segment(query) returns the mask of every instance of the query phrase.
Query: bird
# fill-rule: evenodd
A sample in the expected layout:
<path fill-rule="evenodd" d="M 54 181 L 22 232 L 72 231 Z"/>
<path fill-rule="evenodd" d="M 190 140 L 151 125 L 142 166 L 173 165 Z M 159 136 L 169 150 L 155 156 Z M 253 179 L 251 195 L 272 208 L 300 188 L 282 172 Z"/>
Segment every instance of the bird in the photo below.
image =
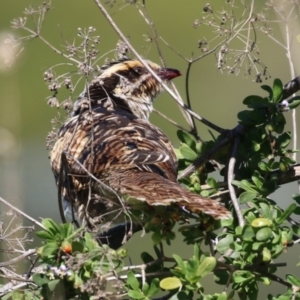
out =
<path fill-rule="evenodd" d="M 71 215 L 75 211 L 80 220 L 85 219 L 90 225 L 101 224 L 108 222 L 119 223 L 121 217 L 128 216 L 128 209 L 150 210 L 156 207 L 165 207 L 176 205 L 186 210 L 197 214 L 204 213 L 210 215 L 215 219 L 226 219 L 231 217 L 231 213 L 219 202 L 191 192 L 177 182 L 177 167 L 178 163 L 174 149 L 168 137 L 157 127 L 148 121 L 155 99 L 163 90 L 163 86 L 139 60 L 126 58 L 103 66 L 100 74 L 94 78 L 76 102 L 71 116 L 62 126 L 59 130 L 57 139 L 50 153 L 51 166 L 59 192 L 59 197 L 64 199 L 65 203 L 71 204 Z M 180 70 L 162 67 L 150 61 L 145 61 L 157 76 L 165 83 L 181 75 Z"/>

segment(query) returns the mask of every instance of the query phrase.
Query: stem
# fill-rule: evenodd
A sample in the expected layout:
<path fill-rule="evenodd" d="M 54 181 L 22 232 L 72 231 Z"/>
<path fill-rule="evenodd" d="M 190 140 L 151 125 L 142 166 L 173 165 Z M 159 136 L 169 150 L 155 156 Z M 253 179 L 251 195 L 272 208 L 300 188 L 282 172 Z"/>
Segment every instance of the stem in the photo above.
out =
<path fill-rule="evenodd" d="M 240 139 L 236 137 L 234 144 L 234 145 L 231 156 L 228 166 L 228 186 L 232 202 L 236 212 L 239 223 L 239 224 L 242 228 L 245 224 L 245 221 L 238 202 L 236 195 L 235 190 L 231 183 L 234 179 L 234 172 L 236 160 L 236 157 L 238 149 L 240 143 Z"/>
<path fill-rule="evenodd" d="M 0 196 L 0 202 L 4 203 L 6 205 L 12 209 L 16 212 L 32 222 L 40 227 L 45 230 L 47 229 L 39 222 L 33 218 L 26 214 L 22 211 L 17 208 L 2 198 Z"/>

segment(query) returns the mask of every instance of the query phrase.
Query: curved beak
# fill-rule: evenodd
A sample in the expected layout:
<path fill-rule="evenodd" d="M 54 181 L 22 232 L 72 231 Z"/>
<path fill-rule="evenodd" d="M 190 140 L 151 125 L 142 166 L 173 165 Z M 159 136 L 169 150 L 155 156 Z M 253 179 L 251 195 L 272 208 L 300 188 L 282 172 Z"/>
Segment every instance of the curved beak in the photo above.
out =
<path fill-rule="evenodd" d="M 173 79 L 174 78 L 178 77 L 182 75 L 180 71 L 176 69 L 168 68 L 161 68 L 157 73 L 159 77 L 163 80 L 164 80 L 168 81 Z"/>

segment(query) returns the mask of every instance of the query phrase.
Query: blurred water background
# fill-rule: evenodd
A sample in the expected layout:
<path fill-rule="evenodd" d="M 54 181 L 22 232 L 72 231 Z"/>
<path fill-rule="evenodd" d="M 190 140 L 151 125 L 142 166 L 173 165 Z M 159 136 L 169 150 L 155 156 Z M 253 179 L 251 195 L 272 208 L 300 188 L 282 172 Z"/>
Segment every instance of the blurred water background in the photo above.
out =
<path fill-rule="evenodd" d="M 51 119 L 56 115 L 56 109 L 48 107 L 46 98 L 51 95 L 43 79 L 43 74 L 49 67 L 67 61 L 53 51 L 37 38 L 22 45 L 23 49 L 11 68 L 0 66 L 0 196 L 7 200 L 36 219 L 50 217 L 59 221 L 57 201 L 57 192 L 49 164 L 48 153 L 45 147 L 45 139 L 51 128 Z M 253 83 L 254 75 L 244 76 L 242 70 L 239 76 L 224 74 L 217 70 L 214 54 L 194 64 L 191 75 L 190 90 L 193 108 L 197 113 L 224 128 L 233 128 L 237 123 L 237 113 L 244 108 L 242 104 L 243 99 L 250 94 L 265 95 L 258 83 Z M 103 62 L 106 56 L 112 58 L 114 53 L 106 54 L 115 48 L 118 38 L 95 5 L 94 1 L 52 0 L 52 7 L 47 16 L 41 34 L 53 45 L 63 51 L 67 40 L 70 44 L 79 40 L 76 36 L 78 27 L 85 28 L 92 26 L 97 29 L 96 34 L 100 35 L 100 53 L 105 56 L 99 63 Z M 201 18 L 206 0 L 194 1 L 166 0 L 164 1 L 146 1 L 151 18 L 154 22 L 159 33 L 171 46 L 187 58 L 202 54 L 197 47 L 197 40 L 210 35 L 208 27 L 193 28 L 194 19 Z M 120 1 L 112 8 L 107 5 L 108 11 L 125 34 L 140 53 L 149 59 L 160 63 L 154 43 L 145 42 L 145 36 L 150 32 L 142 17 L 134 7 Z M 284 51 L 266 36 L 260 35 L 257 42 L 260 49 L 260 58 L 267 66 L 272 78 L 263 83 L 271 85 L 273 78 L 278 77 L 285 83 L 291 80 L 289 66 Z M 23 33 L 10 29 L 10 21 L 20 16 L 26 7 L 43 3 L 39 0 L 2 0 L 0 6 L 0 39 L 9 32 L 18 36 Z M 161 43 L 167 66 L 181 70 L 183 76 L 173 81 L 185 99 L 185 76 L 187 63 L 166 46 Z M 175 103 L 167 94 L 162 94 L 156 102 L 155 107 L 167 115 L 185 125 L 184 121 Z M 297 184 L 293 183 L 280 188 L 273 198 L 284 208 L 292 202 L 290 195 L 298 192 Z M 176 146 L 178 142 L 176 138 L 176 128 L 154 113 L 150 119 L 167 134 Z M 296 67 L 296 75 L 300 75 L 299 52 L 300 43 L 295 39 L 300 26 L 292 28 L 295 35 L 292 45 L 293 61 Z M 170 254 L 175 253 L 190 257 L 193 248 L 182 247 L 180 241 L 167 248 Z M 280 258 L 288 260 L 288 268 L 293 273 L 293 267 L 298 260 L 299 252 L 289 250 Z M 128 244 L 130 252 L 140 244 L 150 249 L 151 241 L 146 237 L 140 242 L 140 235 L 136 235 Z M 198 123 L 199 130 L 202 138 L 209 140 L 210 136 L 206 127 Z M 273 35 L 282 41 L 282 30 L 277 25 Z M 75 70 L 72 66 L 61 66 L 62 73 Z M 262 9 L 265 1 L 257 1 L 256 9 Z M 288 127 L 291 131 L 291 113 L 287 113 Z M 139 257 L 133 257 L 133 263 L 140 263 Z M 283 288 L 273 283 L 275 289 L 279 291 Z M 6 212 L 7 208 L 0 204 L 1 211 Z M 300 127 L 298 122 L 298 132 Z"/>

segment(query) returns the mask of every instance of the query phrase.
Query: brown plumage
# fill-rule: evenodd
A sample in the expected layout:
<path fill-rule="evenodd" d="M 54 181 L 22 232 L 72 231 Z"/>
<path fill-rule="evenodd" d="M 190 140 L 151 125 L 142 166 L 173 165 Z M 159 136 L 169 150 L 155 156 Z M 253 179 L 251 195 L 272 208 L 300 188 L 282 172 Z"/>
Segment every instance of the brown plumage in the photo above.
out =
<path fill-rule="evenodd" d="M 195 213 L 203 212 L 211 215 L 216 219 L 229 218 L 230 214 L 219 202 L 204 198 L 187 190 L 176 182 L 177 169 L 177 160 L 172 145 L 164 133 L 148 121 L 154 99 L 162 90 L 161 84 L 153 77 L 139 61 L 127 60 L 106 67 L 101 75 L 95 79 L 83 96 L 79 99 L 75 106 L 73 116 L 60 129 L 57 140 L 51 152 L 51 164 L 58 185 L 62 187 L 65 200 L 73 202 L 74 207 L 80 218 L 93 219 L 96 223 L 120 218 L 120 211 L 126 206 L 136 207 L 143 201 L 152 206 L 157 205 L 167 206 L 175 203 Z M 164 82 L 180 75 L 179 71 L 173 69 L 161 68 L 156 64 L 148 62 L 151 68 Z M 62 152 L 65 156 L 66 168 L 62 167 Z M 92 180 L 89 174 L 93 174 Z"/>

